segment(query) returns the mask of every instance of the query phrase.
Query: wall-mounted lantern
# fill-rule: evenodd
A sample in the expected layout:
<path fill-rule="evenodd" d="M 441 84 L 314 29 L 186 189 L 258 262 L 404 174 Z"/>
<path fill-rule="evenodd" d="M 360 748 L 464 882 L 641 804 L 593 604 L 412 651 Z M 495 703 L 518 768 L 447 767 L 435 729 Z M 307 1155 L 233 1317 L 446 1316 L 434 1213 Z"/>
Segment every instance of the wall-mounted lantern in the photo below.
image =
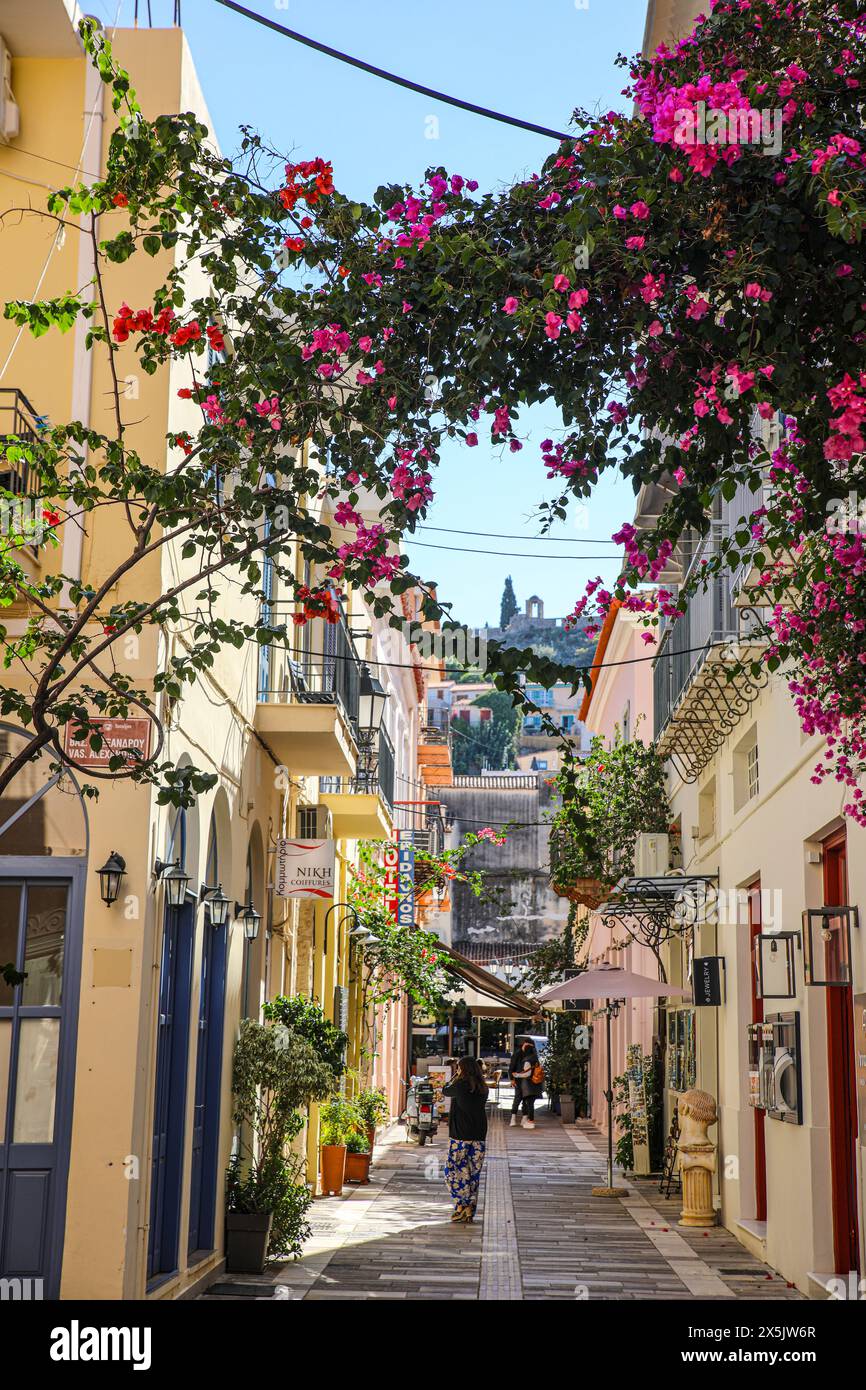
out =
<path fill-rule="evenodd" d="M 125 859 L 112 850 L 105 863 L 97 872 L 100 879 L 100 894 L 103 902 L 107 905 L 112 905 L 118 898 L 121 880 L 125 873 L 126 864 Z"/>
<path fill-rule="evenodd" d="M 235 902 L 235 916 L 242 921 L 246 941 L 252 941 L 256 939 L 261 921 L 261 914 L 257 912 L 252 903 L 242 904 Z"/>
<path fill-rule="evenodd" d="M 805 984 L 812 986 L 845 986 L 852 984 L 851 949 L 851 927 L 859 928 L 859 908 L 845 905 L 806 910 L 803 914 Z"/>
<path fill-rule="evenodd" d="M 371 674 L 367 666 L 363 664 L 360 675 L 358 725 L 363 740 L 371 744 L 380 729 L 388 696 L 378 679 Z"/>
<path fill-rule="evenodd" d="M 795 960 L 795 949 L 801 949 L 801 939 L 799 931 L 757 934 L 754 939 L 754 964 L 756 988 L 756 997 L 760 999 L 793 998 L 797 994 Z"/>
<path fill-rule="evenodd" d="M 164 885 L 168 905 L 176 908 L 183 905 L 191 878 L 181 866 L 180 860 L 170 863 L 157 859 L 154 865 L 154 874 Z"/>
<path fill-rule="evenodd" d="M 207 885 L 202 885 L 199 894 L 199 900 L 207 902 L 209 910 L 211 924 L 215 927 L 221 927 L 226 925 L 231 901 L 224 895 L 221 884 L 215 887 Z"/>

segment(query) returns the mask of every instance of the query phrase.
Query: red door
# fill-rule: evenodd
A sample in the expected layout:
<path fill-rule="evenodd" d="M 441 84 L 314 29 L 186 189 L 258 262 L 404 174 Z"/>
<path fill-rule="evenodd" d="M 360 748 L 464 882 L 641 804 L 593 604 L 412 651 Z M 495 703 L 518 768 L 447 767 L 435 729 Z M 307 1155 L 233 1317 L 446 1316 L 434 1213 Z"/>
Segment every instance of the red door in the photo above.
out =
<path fill-rule="evenodd" d="M 850 986 L 827 987 L 828 1076 L 829 1080 L 832 1202 L 836 1272 L 843 1275 L 859 1270 L 859 1234 L 857 1204 L 856 1148 L 857 1140 L 857 1111 L 852 990 Z M 847 903 L 847 858 L 846 835 L 844 829 L 823 843 L 824 906 L 839 906 Z"/>
<path fill-rule="evenodd" d="M 756 1108 L 754 1112 L 755 1140 L 755 1221 L 767 1221 L 767 1193 L 765 1127 L 765 1110 Z M 755 963 L 755 939 L 761 930 L 761 893 L 760 878 L 747 888 L 748 898 L 750 937 L 750 946 L 752 962 L 751 983 L 752 1023 L 763 1022 L 764 1016 L 763 1000 L 758 997 Z"/>

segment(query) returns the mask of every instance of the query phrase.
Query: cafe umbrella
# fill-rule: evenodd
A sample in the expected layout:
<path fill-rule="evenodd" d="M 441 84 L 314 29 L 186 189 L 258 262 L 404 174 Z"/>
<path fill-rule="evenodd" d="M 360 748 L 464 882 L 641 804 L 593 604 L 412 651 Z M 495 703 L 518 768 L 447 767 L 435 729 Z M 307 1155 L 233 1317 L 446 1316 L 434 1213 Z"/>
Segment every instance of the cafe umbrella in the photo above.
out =
<path fill-rule="evenodd" d="M 541 992 L 538 997 L 541 1004 L 566 999 L 605 999 L 607 1062 L 607 1088 L 605 1094 L 608 1111 L 608 1142 L 607 1187 L 595 1187 L 592 1191 L 594 1196 L 613 1196 L 624 1189 L 614 1188 L 613 1175 L 613 1100 L 612 1077 L 611 1018 L 616 1016 L 622 1003 L 627 999 L 661 996 L 687 997 L 691 991 L 617 967 L 604 963 L 595 969 L 583 972 Z"/>

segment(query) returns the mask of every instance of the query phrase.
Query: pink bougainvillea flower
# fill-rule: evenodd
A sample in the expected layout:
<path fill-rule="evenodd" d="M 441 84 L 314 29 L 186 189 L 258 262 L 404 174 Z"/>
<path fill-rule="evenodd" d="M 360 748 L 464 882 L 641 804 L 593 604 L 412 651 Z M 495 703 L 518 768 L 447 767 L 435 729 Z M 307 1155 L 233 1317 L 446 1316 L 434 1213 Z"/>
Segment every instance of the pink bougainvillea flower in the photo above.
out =
<path fill-rule="evenodd" d="M 516 313 L 519 306 L 519 302 L 517 298 L 513 296 L 509 296 L 505 300 L 502 306 L 502 311 L 508 315 L 512 315 Z"/>

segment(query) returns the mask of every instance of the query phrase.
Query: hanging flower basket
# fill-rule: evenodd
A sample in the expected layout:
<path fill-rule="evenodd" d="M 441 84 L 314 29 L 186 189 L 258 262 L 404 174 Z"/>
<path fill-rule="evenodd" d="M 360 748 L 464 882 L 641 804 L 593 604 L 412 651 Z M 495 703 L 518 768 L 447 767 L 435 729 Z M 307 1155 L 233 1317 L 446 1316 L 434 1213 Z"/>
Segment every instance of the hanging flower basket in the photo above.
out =
<path fill-rule="evenodd" d="M 596 909 L 605 899 L 608 895 L 608 886 L 598 879 L 587 877 L 577 877 L 569 883 L 552 882 L 553 889 L 558 895 L 566 898 L 574 903 L 583 905 L 592 910 Z"/>

